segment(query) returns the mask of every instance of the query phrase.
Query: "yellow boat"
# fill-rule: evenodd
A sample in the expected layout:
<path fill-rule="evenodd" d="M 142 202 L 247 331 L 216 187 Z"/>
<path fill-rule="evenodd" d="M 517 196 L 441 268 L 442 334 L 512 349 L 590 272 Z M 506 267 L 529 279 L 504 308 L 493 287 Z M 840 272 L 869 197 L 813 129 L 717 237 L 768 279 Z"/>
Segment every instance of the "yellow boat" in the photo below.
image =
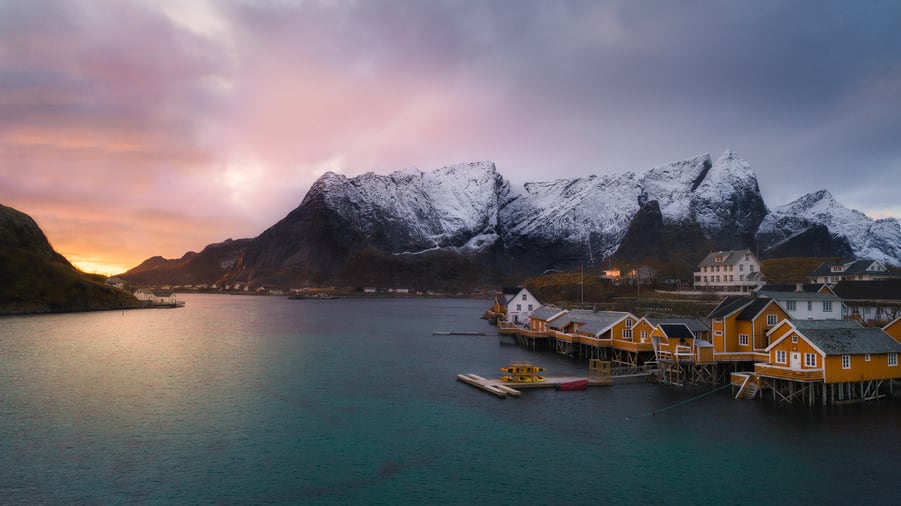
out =
<path fill-rule="evenodd" d="M 534 374 L 546 370 L 542 367 L 541 367 L 526 363 L 514 362 L 507 366 L 499 368 L 501 372 L 518 375 L 523 375 Z"/>
<path fill-rule="evenodd" d="M 545 382 L 545 377 L 538 375 L 526 374 L 524 375 L 501 376 L 501 380 L 504 382 L 513 383 L 534 383 Z"/>

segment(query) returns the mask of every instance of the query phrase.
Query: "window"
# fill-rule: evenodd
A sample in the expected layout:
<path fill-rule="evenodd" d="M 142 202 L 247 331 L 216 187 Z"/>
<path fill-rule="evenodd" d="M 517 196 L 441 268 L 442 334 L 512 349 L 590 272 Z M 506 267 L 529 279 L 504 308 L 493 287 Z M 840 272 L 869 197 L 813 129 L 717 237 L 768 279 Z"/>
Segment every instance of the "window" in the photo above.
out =
<path fill-rule="evenodd" d="M 517 304 L 516 309 L 517 311 L 521 311 L 521 304 Z"/>
<path fill-rule="evenodd" d="M 646 330 L 641 330 L 640 333 L 640 337 L 642 342 L 645 342 L 647 339 L 648 335 Z"/>
<path fill-rule="evenodd" d="M 749 344 L 749 336 L 746 334 L 739 334 L 739 345 L 746 346 Z"/>
<path fill-rule="evenodd" d="M 522 299 L 523 301 L 527 300 L 527 296 L 526 294 L 522 294 Z"/>
<path fill-rule="evenodd" d="M 768 326 L 772 326 L 776 324 L 777 322 L 777 315 L 775 314 L 768 314 L 767 317 L 767 324 Z"/>
<path fill-rule="evenodd" d="M 796 301 L 792 300 L 788 300 L 787 302 L 786 300 L 786 309 L 789 311 L 795 311 L 796 309 Z"/>
<path fill-rule="evenodd" d="M 528 307 L 528 311 L 533 311 L 533 304 L 529 304 Z"/>
<path fill-rule="evenodd" d="M 806 367 L 816 367 L 816 355 L 813 353 L 805 353 L 804 355 L 805 359 L 805 363 L 804 361 Z"/>
<path fill-rule="evenodd" d="M 823 301 L 823 312 L 832 312 L 832 302 L 830 301 Z"/>
<path fill-rule="evenodd" d="M 889 366 L 893 367 L 898 365 L 898 362 L 897 353 L 893 352 L 888 354 L 888 366 Z"/>
<path fill-rule="evenodd" d="M 744 264 L 740 264 L 739 266 L 739 270 L 740 272 L 744 272 Z"/>
<path fill-rule="evenodd" d="M 754 265 L 749 265 L 749 272 L 754 272 Z"/>
<path fill-rule="evenodd" d="M 865 353 L 865 362 L 870 362 L 871 360 L 871 356 L 868 352 L 866 355 Z"/>
<path fill-rule="evenodd" d="M 807 310 L 808 312 L 812 311 L 812 301 L 807 301 Z"/>
<path fill-rule="evenodd" d="M 777 350 L 776 353 L 776 363 L 783 364 L 787 363 L 786 362 L 786 351 L 782 350 Z"/>
<path fill-rule="evenodd" d="M 630 340 L 632 339 L 632 330 L 631 328 L 627 328 L 622 330 L 622 335 L 623 339 Z"/>
<path fill-rule="evenodd" d="M 629 318 L 628 317 L 625 321 L 625 326 L 629 328 L 631 328 L 633 323 L 631 319 Z"/>
<path fill-rule="evenodd" d="M 715 335 L 718 336 L 722 336 L 723 334 L 724 333 L 720 330 L 716 330 L 718 331 L 715 331 Z"/>
<path fill-rule="evenodd" d="M 842 368 L 845 369 L 850 369 L 851 365 L 850 355 L 842 355 Z"/>

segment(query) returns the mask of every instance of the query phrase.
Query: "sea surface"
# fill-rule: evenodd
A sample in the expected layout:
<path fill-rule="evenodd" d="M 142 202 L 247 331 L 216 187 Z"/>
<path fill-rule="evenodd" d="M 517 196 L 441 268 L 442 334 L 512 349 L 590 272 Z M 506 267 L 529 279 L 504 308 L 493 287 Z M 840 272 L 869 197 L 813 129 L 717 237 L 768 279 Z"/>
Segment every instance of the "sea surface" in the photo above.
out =
<path fill-rule="evenodd" d="M 185 308 L 0 318 L 0 504 L 465 504 L 469 505 L 684 504 L 900 504 L 901 493 L 901 398 L 838 408 L 807 408 L 731 399 L 729 388 L 703 396 L 709 389 L 672 387 L 643 383 L 596 387 L 583 392 L 525 391 L 520 399 L 499 399 L 456 380 L 459 372 L 493 376 L 510 361 L 526 360 L 546 367 L 548 375 L 586 374 L 585 364 L 548 352 L 531 352 L 497 338 L 495 328 L 479 318 L 491 301 L 451 299 L 375 299 L 291 300 L 283 297 L 184 295 Z M 485 336 L 433 335 L 432 331 L 484 331 Z"/>

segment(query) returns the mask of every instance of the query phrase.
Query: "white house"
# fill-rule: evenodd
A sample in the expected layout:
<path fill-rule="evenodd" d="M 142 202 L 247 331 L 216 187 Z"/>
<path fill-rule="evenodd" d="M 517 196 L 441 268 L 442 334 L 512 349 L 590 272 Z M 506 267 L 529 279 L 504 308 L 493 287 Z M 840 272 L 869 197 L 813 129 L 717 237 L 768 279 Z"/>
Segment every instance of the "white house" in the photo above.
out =
<path fill-rule="evenodd" d="M 134 296 L 139 300 L 155 305 L 181 305 L 173 292 L 157 291 L 142 288 L 134 291 Z"/>
<path fill-rule="evenodd" d="M 525 288 L 521 288 L 506 300 L 506 321 L 521 325 L 527 324 L 530 314 L 535 310 L 542 306 L 538 299 Z"/>
<path fill-rule="evenodd" d="M 694 273 L 694 285 L 696 289 L 729 292 L 747 292 L 755 289 L 763 284 L 763 278 L 760 272 L 760 263 L 754 254 L 748 249 L 736 250 L 717 251 L 709 253 L 699 265 L 699 270 Z"/>
<path fill-rule="evenodd" d="M 875 260 L 856 260 L 858 261 L 840 262 L 829 262 L 823 263 L 815 270 L 809 274 L 810 283 L 826 283 L 833 284 L 843 281 L 868 281 L 890 279 L 901 279 L 898 274 L 891 271 L 882 262 Z"/>
<path fill-rule="evenodd" d="M 819 320 L 842 319 L 843 315 L 842 299 L 836 295 L 830 290 L 819 285 L 802 285 L 798 284 L 792 290 L 783 285 L 766 285 L 758 291 L 759 296 L 772 298 L 786 311 L 792 320 Z"/>

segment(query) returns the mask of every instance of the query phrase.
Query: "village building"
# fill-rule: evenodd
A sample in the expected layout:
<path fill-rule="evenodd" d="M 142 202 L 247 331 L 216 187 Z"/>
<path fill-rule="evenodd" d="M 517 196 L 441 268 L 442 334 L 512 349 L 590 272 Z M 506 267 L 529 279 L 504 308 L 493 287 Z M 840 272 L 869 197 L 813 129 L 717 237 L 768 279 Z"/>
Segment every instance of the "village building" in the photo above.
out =
<path fill-rule="evenodd" d="M 783 322 L 769 331 L 771 343 L 766 349 L 766 360 L 755 364 L 754 373 L 760 389 L 771 391 L 774 399 L 790 402 L 798 399 L 813 406 L 818 400 L 821 404 L 876 399 L 885 385 L 891 390 L 893 380 L 901 379 L 901 368 L 898 364 L 898 356 L 901 352 L 901 344 L 882 329 L 873 327 L 865 328 L 856 322 L 847 320 L 801 320 Z"/>
<path fill-rule="evenodd" d="M 126 289 L 126 282 L 122 278 L 116 277 L 111 277 L 105 280 L 106 285 L 121 289 Z"/>
<path fill-rule="evenodd" d="M 890 322 L 901 315 L 901 279 L 869 281 L 841 281 L 832 286 L 832 291 L 843 300 L 843 318 L 857 320 L 869 325 L 881 325 Z"/>
<path fill-rule="evenodd" d="M 901 316 L 900 316 L 882 328 L 883 330 L 897 341 L 901 343 Z"/>
<path fill-rule="evenodd" d="M 542 305 L 535 296 L 530 293 L 526 288 L 519 288 L 505 303 L 505 320 L 516 325 L 526 325 L 531 313 Z"/>
<path fill-rule="evenodd" d="M 758 296 L 773 298 L 788 314 L 791 319 L 843 319 L 842 299 L 825 285 L 807 284 L 798 284 L 796 285 L 765 285 L 757 292 Z"/>
<path fill-rule="evenodd" d="M 138 300 L 143 302 L 148 305 L 166 307 L 179 307 L 184 305 L 184 301 L 177 301 L 175 293 L 167 291 L 146 289 L 145 287 L 135 290 L 134 295 Z"/>
<path fill-rule="evenodd" d="M 765 349 L 769 344 L 767 333 L 781 321 L 789 318 L 788 314 L 774 299 L 767 297 L 730 296 L 725 298 L 708 316 L 711 320 L 712 342 L 717 362 L 753 362 L 766 360 Z"/>
<path fill-rule="evenodd" d="M 723 292 L 751 292 L 763 284 L 763 278 L 760 269 L 760 263 L 754 254 L 748 249 L 710 252 L 699 264 L 698 271 L 693 274 L 695 290 Z"/>
<path fill-rule="evenodd" d="M 901 279 L 901 275 L 889 270 L 884 263 L 876 260 L 858 260 L 842 262 L 824 262 L 808 275 L 811 283 L 818 284 L 834 284 L 843 281 L 869 281 L 891 279 Z"/>

